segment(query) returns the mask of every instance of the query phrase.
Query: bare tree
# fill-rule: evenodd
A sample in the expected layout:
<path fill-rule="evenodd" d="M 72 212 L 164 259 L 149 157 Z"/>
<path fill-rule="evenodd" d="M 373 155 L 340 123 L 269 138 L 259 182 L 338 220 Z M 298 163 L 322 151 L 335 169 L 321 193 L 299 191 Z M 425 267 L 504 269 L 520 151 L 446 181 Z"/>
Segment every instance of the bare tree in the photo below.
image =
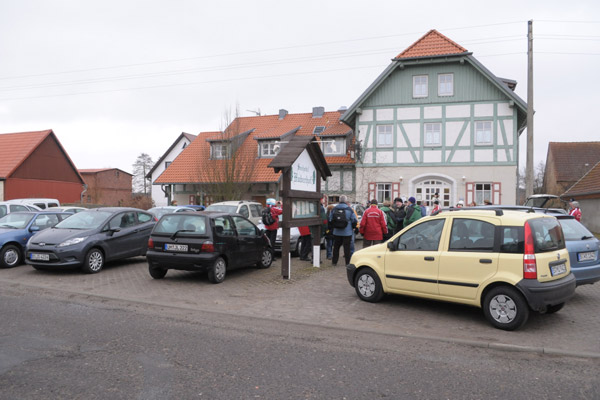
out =
<path fill-rule="evenodd" d="M 533 184 L 533 188 L 534 194 L 538 194 L 545 193 L 544 181 L 545 167 L 545 163 L 542 161 L 540 161 L 534 170 L 533 178 L 534 178 Z M 526 186 L 526 173 L 525 168 L 521 168 L 518 172 L 517 182 L 519 189 L 524 189 Z"/>
<path fill-rule="evenodd" d="M 142 193 L 147 196 L 151 183 L 151 179 L 146 179 L 146 174 L 150 171 L 154 164 L 153 160 L 149 155 L 145 153 L 141 153 L 137 158 L 133 165 L 133 175 L 132 184 L 134 193 Z"/>

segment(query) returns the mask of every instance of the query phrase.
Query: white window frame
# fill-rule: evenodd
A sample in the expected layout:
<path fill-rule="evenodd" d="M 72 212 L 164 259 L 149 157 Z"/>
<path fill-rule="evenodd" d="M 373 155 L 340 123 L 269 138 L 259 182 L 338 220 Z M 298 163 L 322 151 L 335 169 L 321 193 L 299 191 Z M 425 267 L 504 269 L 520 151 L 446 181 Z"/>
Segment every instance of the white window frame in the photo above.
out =
<path fill-rule="evenodd" d="M 438 96 L 454 96 L 454 84 L 453 73 L 445 73 L 443 74 L 438 74 Z"/>
<path fill-rule="evenodd" d="M 441 123 L 424 123 L 424 146 L 441 146 L 441 135 L 442 137 L 441 128 Z"/>
<path fill-rule="evenodd" d="M 313 134 L 316 135 L 320 134 L 324 131 L 326 127 L 324 126 L 315 126 L 313 130 Z"/>
<path fill-rule="evenodd" d="M 493 145 L 493 126 L 492 121 L 475 121 L 475 145 Z M 489 126 L 489 129 L 486 128 Z M 488 136 L 487 138 L 484 136 Z"/>
<path fill-rule="evenodd" d="M 393 124 L 383 124 L 381 125 L 377 125 L 376 138 L 376 147 L 382 147 L 389 148 L 393 147 Z M 385 128 L 385 131 L 382 129 Z"/>
<path fill-rule="evenodd" d="M 428 97 L 428 75 L 414 75 L 413 78 L 413 98 L 423 98 Z"/>
<path fill-rule="evenodd" d="M 378 202 L 378 203 L 382 203 L 386 200 L 391 201 L 392 199 L 392 184 L 390 183 L 377 183 L 376 186 L 376 198 Z"/>
<path fill-rule="evenodd" d="M 345 141 L 343 137 L 333 137 L 323 138 L 322 136 L 323 144 L 323 155 L 340 155 L 345 154 Z M 332 151 L 331 147 L 332 141 L 335 145 L 336 151 Z"/>
<path fill-rule="evenodd" d="M 260 144 L 260 156 L 263 157 L 273 157 L 277 155 L 280 149 L 280 147 L 276 148 L 274 147 L 279 146 L 279 141 L 265 141 Z"/>
<path fill-rule="evenodd" d="M 213 159 L 223 159 L 227 158 L 228 154 L 228 148 L 227 144 L 220 143 L 216 143 L 212 145 L 212 153 Z"/>
<path fill-rule="evenodd" d="M 485 198 L 493 202 L 493 190 L 494 184 L 491 182 L 480 182 L 478 183 L 474 183 L 474 193 L 473 191 L 474 200 L 477 205 L 483 205 Z"/>

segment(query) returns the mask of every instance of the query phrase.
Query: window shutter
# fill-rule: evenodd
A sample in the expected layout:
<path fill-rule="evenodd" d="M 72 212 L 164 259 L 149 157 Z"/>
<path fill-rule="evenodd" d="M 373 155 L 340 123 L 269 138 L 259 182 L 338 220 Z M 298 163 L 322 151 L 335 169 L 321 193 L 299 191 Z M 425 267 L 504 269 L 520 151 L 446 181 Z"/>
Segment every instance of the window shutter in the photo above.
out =
<path fill-rule="evenodd" d="M 501 204 L 501 182 L 494 182 L 493 185 L 493 204 Z"/>
<path fill-rule="evenodd" d="M 393 201 L 396 198 L 400 196 L 400 183 L 398 182 L 394 183 L 392 183 L 392 196 L 391 200 Z"/>
<path fill-rule="evenodd" d="M 372 199 L 376 198 L 376 183 L 374 182 L 370 182 L 368 185 L 368 199 L 366 200 L 370 201 Z"/>
<path fill-rule="evenodd" d="M 466 191 L 465 196 L 466 202 L 465 206 L 467 206 L 473 202 L 475 197 L 475 186 L 474 182 L 467 182 L 466 185 Z"/>

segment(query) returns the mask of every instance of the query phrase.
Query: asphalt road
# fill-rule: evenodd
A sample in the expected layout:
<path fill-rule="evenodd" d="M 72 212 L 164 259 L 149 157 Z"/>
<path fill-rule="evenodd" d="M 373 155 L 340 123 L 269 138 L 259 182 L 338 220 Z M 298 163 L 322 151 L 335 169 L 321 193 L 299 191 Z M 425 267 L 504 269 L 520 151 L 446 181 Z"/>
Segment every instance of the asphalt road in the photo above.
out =
<path fill-rule="evenodd" d="M 0 297 L 1 332 L 0 339 L 0 399 L 7 399 L 285 399 L 402 399 L 504 399 L 509 398 L 596 399 L 600 397 L 599 359 L 555 356 L 525 352 L 510 352 L 400 336 L 233 315 L 229 313 L 197 311 L 42 289 L 34 290 L 17 284 L 3 285 Z"/>

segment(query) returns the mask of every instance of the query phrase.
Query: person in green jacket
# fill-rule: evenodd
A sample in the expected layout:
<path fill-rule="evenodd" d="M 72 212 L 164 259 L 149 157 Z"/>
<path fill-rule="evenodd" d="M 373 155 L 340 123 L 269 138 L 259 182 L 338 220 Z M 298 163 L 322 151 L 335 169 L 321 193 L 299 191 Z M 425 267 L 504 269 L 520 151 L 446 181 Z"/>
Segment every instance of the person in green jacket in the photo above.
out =
<path fill-rule="evenodd" d="M 421 211 L 420 207 L 416 205 L 416 200 L 414 197 L 410 197 L 409 200 L 409 204 L 406 208 L 406 215 L 404 221 L 404 227 L 405 227 L 416 221 L 422 217 Z"/>
<path fill-rule="evenodd" d="M 392 237 L 395 230 L 396 226 L 395 218 L 393 210 L 391 208 L 391 203 L 388 201 L 384 201 L 383 205 L 380 208 L 386 216 L 386 222 L 388 231 L 389 232 L 383 235 L 383 241 L 385 241 Z"/>

